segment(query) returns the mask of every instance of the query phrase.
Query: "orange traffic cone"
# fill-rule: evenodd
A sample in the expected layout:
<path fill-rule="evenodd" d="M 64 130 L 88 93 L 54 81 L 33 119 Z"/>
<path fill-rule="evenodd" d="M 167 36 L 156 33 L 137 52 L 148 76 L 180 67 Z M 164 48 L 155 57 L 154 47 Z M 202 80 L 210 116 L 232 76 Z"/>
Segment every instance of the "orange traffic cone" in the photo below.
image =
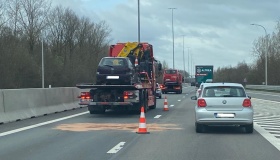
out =
<path fill-rule="evenodd" d="M 164 102 L 164 106 L 163 111 L 169 111 L 168 104 L 166 96 L 165 97 Z"/>
<path fill-rule="evenodd" d="M 149 132 L 147 132 L 146 123 L 145 115 L 144 111 L 144 107 L 141 107 L 141 112 L 139 121 L 139 125 L 138 132 L 135 133 L 142 134 L 149 134 Z"/>
<path fill-rule="evenodd" d="M 135 67 L 138 66 L 138 58 L 136 58 L 135 61 Z"/>

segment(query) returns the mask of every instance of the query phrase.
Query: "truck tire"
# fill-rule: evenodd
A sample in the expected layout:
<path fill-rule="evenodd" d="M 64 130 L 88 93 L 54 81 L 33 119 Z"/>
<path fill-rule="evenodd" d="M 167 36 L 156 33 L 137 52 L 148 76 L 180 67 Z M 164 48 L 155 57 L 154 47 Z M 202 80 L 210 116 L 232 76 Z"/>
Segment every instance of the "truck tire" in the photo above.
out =
<path fill-rule="evenodd" d="M 148 103 L 148 94 L 146 90 L 144 92 L 144 112 L 146 113 L 147 112 L 149 108 Z"/>
<path fill-rule="evenodd" d="M 148 103 L 148 95 L 146 90 L 143 90 L 141 93 L 141 99 L 140 97 L 141 100 L 139 104 L 140 105 L 139 107 L 139 111 L 141 114 L 141 109 L 143 106 L 145 114 L 149 108 Z"/>

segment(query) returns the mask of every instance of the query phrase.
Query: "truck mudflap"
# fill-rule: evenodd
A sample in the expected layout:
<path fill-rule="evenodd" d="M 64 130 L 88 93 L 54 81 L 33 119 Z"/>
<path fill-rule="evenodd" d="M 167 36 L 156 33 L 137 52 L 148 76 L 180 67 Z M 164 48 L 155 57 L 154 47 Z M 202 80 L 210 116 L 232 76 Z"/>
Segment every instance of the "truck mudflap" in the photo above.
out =
<path fill-rule="evenodd" d="M 131 106 L 134 104 L 130 102 L 91 102 L 87 105 L 96 106 L 102 106 L 100 105 L 104 106 L 102 105 L 114 106 L 118 106 L 122 105 L 125 106 L 123 105 Z"/>

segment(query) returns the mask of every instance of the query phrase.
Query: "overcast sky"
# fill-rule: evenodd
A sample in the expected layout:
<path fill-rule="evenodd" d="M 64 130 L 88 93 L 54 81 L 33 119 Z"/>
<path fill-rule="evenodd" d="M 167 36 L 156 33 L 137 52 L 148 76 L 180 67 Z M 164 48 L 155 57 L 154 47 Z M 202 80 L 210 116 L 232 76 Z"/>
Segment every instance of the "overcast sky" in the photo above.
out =
<path fill-rule="evenodd" d="M 260 24 L 266 28 L 268 35 L 273 32 L 279 18 L 280 0 L 140 0 L 140 15 L 141 41 L 150 42 L 154 47 L 154 53 L 156 58 L 161 61 L 166 61 L 171 69 L 173 65 L 172 21 L 172 12 L 169 8 L 176 8 L 173 13 L 174 38 L 175 50 L 174 54 L 175 68 L 184 69 L 183 60 L 183 34 L 184 36 L 185 69 L 193 74 L 194 65 L 214 65 L 214 68 L 231 66 L 234 67 L 240 62 L 252 63 L 254 59 L 252 55 L 253 41 L 259 37 L 265 35 L 264 29 L 260 27 L 249 25 L 252 23 Z M 53 0 L 53 5 L 61 4 L 64 7 L 68 7 L 75 11 L 78 15 L 88 17 L 97 23 L 102 20 L 106 21 L 112 30 L 111 34 L 112 44 L 117 42 L 138 41 L 138 13 L 137 0 Z"/>

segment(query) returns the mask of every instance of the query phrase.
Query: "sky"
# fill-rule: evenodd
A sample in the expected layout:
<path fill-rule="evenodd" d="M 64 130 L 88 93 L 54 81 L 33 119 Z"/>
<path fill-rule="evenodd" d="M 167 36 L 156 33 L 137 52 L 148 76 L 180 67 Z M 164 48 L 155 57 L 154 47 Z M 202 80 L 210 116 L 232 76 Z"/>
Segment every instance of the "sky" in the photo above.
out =
<path fill-rule="evenodd" d="M 261 25 L 266 29 L 268 35 L 273 32 L 280 17 L 279 12 L 280 0 L 140 0 L 140 40 L 143 42 L 148 42 L 153 45 L 154 53 L 155 57 L 162 62 L 166 61 L 169 67 L 184 70 L 193 75 L 194 65 L 213 65 L 215 69 L 222 67 L 235 67 L 239 63 L 244 62 L 249 65 L 254 63 L 255 57 L 253 57 L 253 42 L 259 38 L 265 35 L 264 29 L 259 26 L 249 25 L 253 23 Z M 112 31 L 110 35 L 111 45 L 120 42 L 134 42 L 138 41 L 138 0 L 52 0 L 53 6 L 60 5 L 71 8 L 77 15 L 88 17 L 94 22 L 104 21 L 108 24 Z M 173 13 L 174 47 L 174 65 L 173 61 L 172 10 L 167 8 L 174 8 Z"/>

